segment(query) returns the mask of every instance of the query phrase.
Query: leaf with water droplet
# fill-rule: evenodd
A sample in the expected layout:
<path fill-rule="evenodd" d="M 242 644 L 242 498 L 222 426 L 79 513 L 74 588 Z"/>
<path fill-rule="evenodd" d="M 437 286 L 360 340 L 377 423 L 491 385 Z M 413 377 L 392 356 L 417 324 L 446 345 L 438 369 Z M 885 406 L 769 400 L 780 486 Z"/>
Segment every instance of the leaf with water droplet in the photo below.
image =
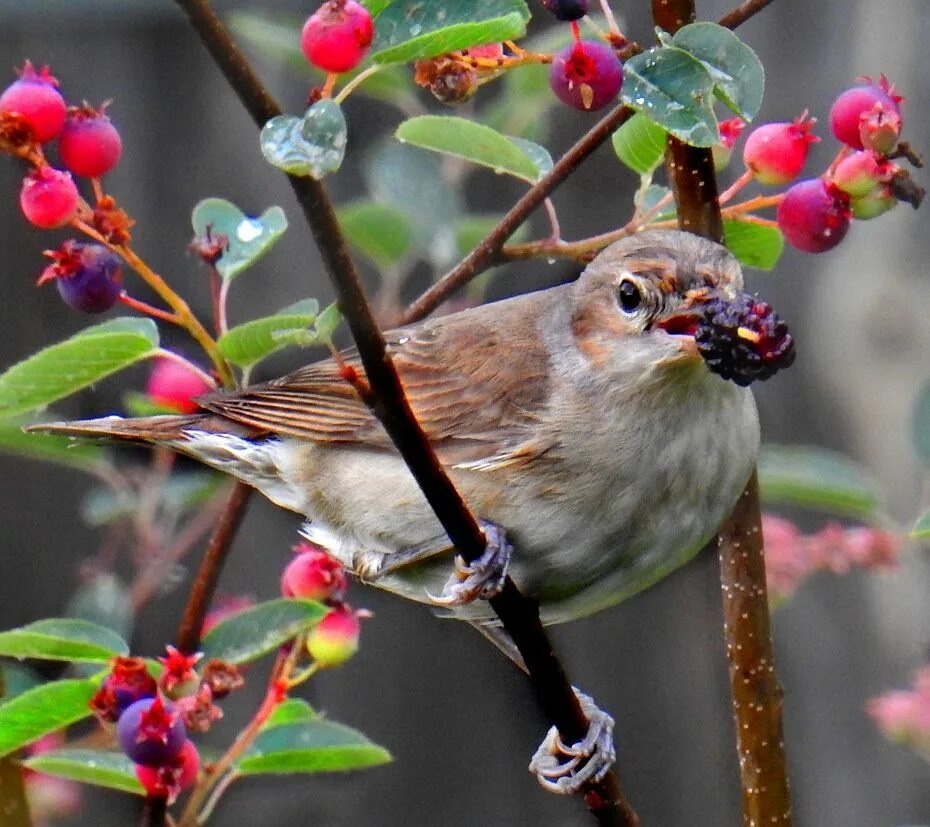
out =
<path fill-rule="evenodd" d="M 201 201 L 194 207 L 191 220 L 195 236 L 204 239 L 208 230 L 213 238 L 220 234 L 226 237 L 228 245 L 215 265 L 223 279 L 230 280 L 255 263 L 268 252 L 280 238 L 288 226 L 284 211 L 278 206 L 269 207 L 259 217 L 249 217 L 230 201 L 220 198 L 208 198 Z"/>
<path fill-rule="evenodd" d="M 323 99 L 310 106 L 302 118 L 290 115 L 277 116 L 266 123 L 260 135 L 260 144 L 262 152 L 268 162 L 291 175 L 312 177 L 318 179 L 339 169 L 344 158 L 347 140 L 346 122 L 340 106 L 333 99 Z"/>

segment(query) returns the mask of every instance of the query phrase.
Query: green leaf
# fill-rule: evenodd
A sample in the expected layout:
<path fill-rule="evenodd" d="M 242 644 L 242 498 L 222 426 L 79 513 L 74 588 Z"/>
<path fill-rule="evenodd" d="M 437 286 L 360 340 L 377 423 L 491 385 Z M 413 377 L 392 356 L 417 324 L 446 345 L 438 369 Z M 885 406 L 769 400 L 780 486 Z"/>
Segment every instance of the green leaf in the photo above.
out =
<path fill-rule="evenodd" d="M 658 125 L 681 140 L 695 146 L 710 147 L 719 141 L 719 131 L 713 109 L 714 79 L 703 63 L 684 50 L 673 47 L 659 47 L 629 59 L 624 66 L 625 79 L 622 94 L 623 102 L 632 108 L 643 112 Z"/>
<path fill-rule="evenodd" d="M 0 756 L 8 754 L 51 732 L 56 731 L 91 715 L 89 702 L 97 690 L 99 682 L 95 680 L 59 680 L 43 684 L 16 696 L 0 706 Z"/>
<path fill-rule="evenodd" d="M 0 662 L 0 704 L 34 687 L 43 684 L 42 680 L 35 671 L 21 664 L 13 662 Z"/>
<path fill-rule="evenodd" d="M 538 180 L 550 172 L 554 166 L 554 162 L 550 152 L 543 146 L 528 139 L 507 135 L 508 140 L 529 157 L 537 169 L 537 175 L 534 181 Z"/>
<path fill-rule="evenodd" d="M 48 775 L 143 796 L 146 792 L 136 776 L 134 763 L 125 755 L 117 752 L 87 749 L 67 749 L 45 752 L 21 762 L 26 768 Z"/>
<path fill-rule="evenodd" d="M 621 162 L 634 171 L 642 175 L 650 173 L 662 163 L 665 154 L 667 133 L 656 123 L 641 113 L 636 113 L 615 132 L 612 138 L 612 143 L 614 150 Z"/>
<path fill-rule="evenodd" d="M 915 405 L 912 423 L 912 435 L 914 446 L 918 456 L 925 465 L 930 465 L 930 381 L 919 392 Z"/>
<path fill-rule="evenodd" d="M 266 357 L 290 344 L 299 342 L 307 329 L 317 318 L 319 306 L 315 299 L 308 299 L 283 309 L 275 315 L 254 320 L 232 328 L 219 339 L 218 344 L 220 351 L 226 359 L 241 367 L 251 367 Z"/>
<path fill-rule="evenodd" d="M 262 731 L 279 726 L 307 722 L 317 718 L 317 714 L 306 700 L 295 698 L 288 698 L 276 707 L 262 727 Z"/>
<path fill-rule="evenodd" d="M 322 772 L 354 770 L 386 763 L 391 760 L 390 754 L 355 729 L 320 718 L 308 721 L 281 725 L 266 729 L 258 735 L 251 750 L 238 763 L 237 772 L 243 775 Z"/>
<path fill-rule="evenodd" d="M 910 534 L 911 537 L 918 538 L 930 538 L 930 511 L 923 513 L 916 523 Z"/>
<path fill-rule="evenodd" d="M 278 206 L 269 207 L 258 218 L 247 217 L 235 204 L 223 198 L 207 198 L 197 203 L 192 213 L 192 225 L 196 237 L 205 238 L 208 228 L 213 236 L 222 235 L 226 237 L 228 246 L 216 264 L 216 269 L 224 279 L 230 280 L 255 263 L 269 251 L 284 233 L 288 225 L 284 211 Z"/>
<path fill-rule="evenodd" d="M 30 658 L 53 660 L 92 662 L 105 662 L 118 655 L 128 655 L 128 645 L 121 637 L 105 627 L 80 619 L 55 618 L 37 621 L 28 625 L 0 633 L 0 655 L 21 659 Z"/>
<path fill-rule="evenodd" d="M 370 59 L 377 63 L 401 63 L 424 59 L 474 46 L 521 38 L 524 34 L 530 14 L 524 0 L 457 0 L 453 4 L 442 0 L 396 0 L 380 12 L 375 21 L 375 36 L 371 48 Z"/>
<path fill-rule="evenodd" d="M 337 213 L 342 229 L 348 240 L 379 267 L 386 268 L 397 264 L 407 256 L 412 246 L 414 229 L 408 216 L 395 207 L 366 200 L 358 200 L 340 207 Z"/>
<path fill-rule="evenodd" d="M 656 208 L 667 196 L 671 196 L 671 191 L 669 187 L 650 184 L 637 190 L 634 196 L 634 203 L 640 213 L 646 213 Z M 650 223 L 675 217 L 677 213 L 677 209 L 673 199 L 663 208 L 650 219 Z"/>
<path fill-rule="evenodd" d="M 99 446 L 86 442 L 78 443 L 67 437 L 44 434 L 24 433 L 22 429 L 24 425 L 32 424 L 34 418 L 14 417 L 0 420 L 0 451 L 10 454 L 52 463 L 81 470 L 90 471 L 100 470 L 105 451 Z"/>
<path fill-rule="evenodd" d="M 516 142 L 486 126 L 460 117 L 425 115 L 405 120 L 396 130 L 395 135 L 401 141 L 418 147 L 451 155 L 491 168 L 498 173 L 506 173 L 532 183 L 540 177 L 540 167 Z"/>
<path fill-rule="evenodd" d="M 745 221 L 725 219 L 723 223 L 724 229 L 725 245 L 743 265 L 767 271 L 773 269 L 781 256 L 784 246 L 784 238 L 780 229 Z"/>
<path fill-rule="evenodd" d="M 280 115 L 269 120 L 264 126 L 260 135 L 261 152 L 269 163 L 291 175 L 312 177 L 318 179 L 339 169 L 344 158 L 347 140 L 346 122 L 339 104 L 332 99 L 327 98 L 316 102 L 308 108 L 302 118 L 290 115 Z"/>
<path fill-rule="evenodd" d="M 342 319 L 341 313 L 336 302 L 333 302 L 322 311 L 317 318 L 314 328 L 315 337 L 318 342 L 331 343 L 332 338 Z"/>
<path fill-rule="evenodd" d="M 92 384 L 151 355 L 158 348 L 158 330 L 150 319 L 138 319 L 122 317 L 91 327 L 64 341 L 46 348 L 10 368 L 0 376 L 0 416 L 5 417 L 19 414 L 45 406 Z"/>
<path fill-rule="evenodd" d="M 202 647 L 206 660 L 217 658 L 235 664 L 250 662 L 269 652 L 315 625 L 328 612 L 323 605 L 313 601 L 281 598 L 261 603 L 228 617 L 212 629 L 202 641 Z"/>
<path fill-rule="evenodd" d="M 868 519 L 876 514 L 880 500 L 875 483 L 866 469 L 841 454 L 820 448 L 804 446 L 769 446 L 763 448 L 758 462 L 762 498 L 767 503 L 788 503 L 813 508 L 827 512 L 859 519 Z"/>
<path fill-rule="evenodd" d="M 761 106 L 764 90 L 764 67 L 754 51 L 744 43 L 732 31 L 715 23 L 699 22 L 687 25 L 678 30 L 671 41 L 674 46 L 686 51 L 704 63 L 713 78 L 715 90 L 720 99 L 735 113 L 747 121 L 753 120 Z"/>

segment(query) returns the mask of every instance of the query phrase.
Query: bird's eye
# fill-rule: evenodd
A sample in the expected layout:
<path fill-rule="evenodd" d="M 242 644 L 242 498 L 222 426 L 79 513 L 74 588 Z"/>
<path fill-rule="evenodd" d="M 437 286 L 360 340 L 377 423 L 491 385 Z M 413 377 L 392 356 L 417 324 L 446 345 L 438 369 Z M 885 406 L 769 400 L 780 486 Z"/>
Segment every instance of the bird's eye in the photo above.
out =
<path fill-rule="evenodd" d="M 618 291 L 618 300 L 621 308 L 624 312 L 631 313 L 635 311 L 640 305 L 642 301 L 642 295 L 638 286 L 632 281 L 626 279 L 621 282 Z"/>

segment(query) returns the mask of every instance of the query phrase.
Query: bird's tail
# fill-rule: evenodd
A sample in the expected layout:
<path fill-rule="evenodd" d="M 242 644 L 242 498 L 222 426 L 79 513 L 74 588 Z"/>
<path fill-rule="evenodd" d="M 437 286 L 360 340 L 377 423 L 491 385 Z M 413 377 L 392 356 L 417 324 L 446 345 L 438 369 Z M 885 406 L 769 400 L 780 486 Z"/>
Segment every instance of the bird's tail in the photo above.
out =
<path fill-rule="evenodd" d="M 249 428 L 241 427 L 242 433 L 237 432 L 241 429 L 228 420 L 210 413 L 197 413 L 186 415 L 162 415 L 133 418 L 111 416 L 87 420 L 33 424 L 23 429 L 30 433 L 41 433 L 75 437 L 111 440 L 124 440 L 154 444 L 175 444 L 185 439 L 186 432 L 193 430 L 210 433 L 233 433 L 246 438 L 254 435 Z"/>

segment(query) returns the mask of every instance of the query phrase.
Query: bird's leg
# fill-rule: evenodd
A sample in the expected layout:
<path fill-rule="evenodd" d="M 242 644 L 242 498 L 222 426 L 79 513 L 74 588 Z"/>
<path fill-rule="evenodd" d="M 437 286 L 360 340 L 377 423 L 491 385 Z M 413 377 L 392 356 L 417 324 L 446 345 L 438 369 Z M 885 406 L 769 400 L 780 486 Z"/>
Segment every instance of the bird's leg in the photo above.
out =
<path fill-rule="evenodd" d="M 363 582 L 372 583 L 383 577 L 432 557 L 450 553 L 454 549 L 445 535 L 441 536 L 395 552 L 360 551 L 355 554 L 353 561 L 353 571 Z"/>
<path fill-rule="evenodd" d="M 613 736 L 614 719 L 596 705 L 591 697 L 574 688 L 584 712 L 590 723 L 588 731 L 583 740 L 569 746 L 563 743 L 556 728 L 552 727 L 531 760 L 529 769 L 545 789 L 558 794 L 572 795 L 577 793 L 587 782 L 602 780 L 616 758 Z"/>
<path fill-rule="evenodd" d="M 452 607 L 468 604 L 478 598 L 489 599 L 496 596 L 502 589 L 507 576 L 513 549 L 502 526 L 481 519 L 480 523 L 487 542 L 485 549 L 481 556 L 468 564 L 457 554 L 455 558 L 455 570 L 448 580 L 439 596 L 430 595 L 434 602 L 441 606 Z"/>

